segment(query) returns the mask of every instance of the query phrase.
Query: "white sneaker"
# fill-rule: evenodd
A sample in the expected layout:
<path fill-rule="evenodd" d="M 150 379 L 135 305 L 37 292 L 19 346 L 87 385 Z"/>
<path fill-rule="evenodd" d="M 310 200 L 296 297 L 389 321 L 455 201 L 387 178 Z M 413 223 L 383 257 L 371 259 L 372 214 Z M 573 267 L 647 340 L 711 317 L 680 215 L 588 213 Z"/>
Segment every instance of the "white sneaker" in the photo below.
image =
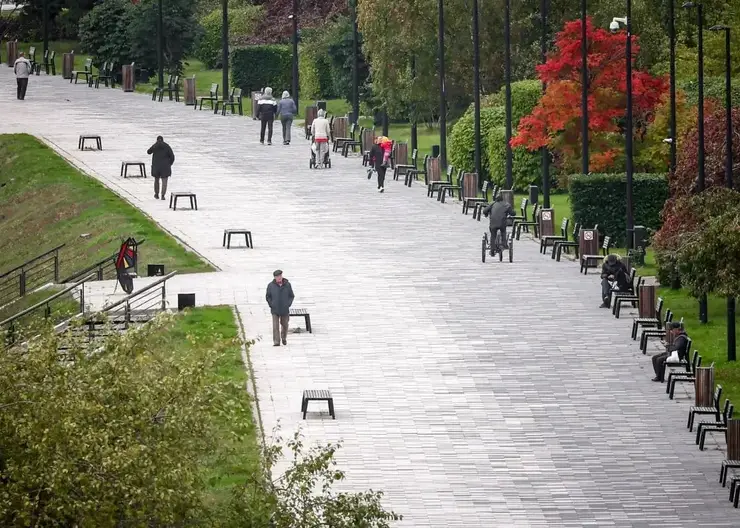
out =
<path fill-rule="evenodd" d="M 385 192 L 384 191 L 384 187 L 381 187 L 377 190 L 381 193 Z"/>

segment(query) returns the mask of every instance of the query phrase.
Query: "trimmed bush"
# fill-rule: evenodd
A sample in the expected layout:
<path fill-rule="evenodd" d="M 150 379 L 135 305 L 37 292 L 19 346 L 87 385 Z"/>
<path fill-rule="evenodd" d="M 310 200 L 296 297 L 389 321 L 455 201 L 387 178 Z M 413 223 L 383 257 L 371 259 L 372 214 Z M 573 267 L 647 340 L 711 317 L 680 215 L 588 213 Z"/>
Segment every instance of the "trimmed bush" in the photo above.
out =
<path fill-rule="evenodd" d="M 624 247 L 626 240 L 626 174 L 592 174 L 590 175 L 573 175 L 570 179 L 570 200 L 574 221 L 586 226 L 599 225 L 599 229 L 602 234 L 611 236 L 617 247 Z M 657 230 L 660 226 L 660 214 L 669 195 L 666 174 L 635 174 L 633 178 L 633 213 L 635 225 L 642 225 L 651 230 Z"/>
<path fill-rule="evenodd" d="M 455 124 L 450 135 L 449 158 L 450 163 L 457 169 L 463 169 L 466 173 L 475 171 L 474 156 L 475 142 L 473 109 L 469 108 L 466 112 Z M 480 182 L 489 175 L 489 167 L 486 144 L 486 139 L 490 130 L 503 125 L 505 117 L 503 107 L 481 108 L 481 136 L 482 140 L 481 151 L 481 165 L 484 174 L 479 178 Z"/>
<path fill-rule="evenodd" d="M 247 94 L 253 91 L 259 90 L 267 86 L 272 87 L 275 94 L 279 95 L 282 91 L 290 88 L 292 80 L 292 51 L 289 46 L 279 45 L 256 45 L 232 50 L 231 55 L 232 81 L 233 86 L 240 88 Z"/>
<path fill-rule="evenodd" d="M 209 69 L 221 68 L 222 64 L 222 11 L 219 7 L 199 19 L 203 32 L 194 51 L 195 56 Z M 245 39 L 251 36 L 259 18 L 263 11 L 262 6 L 248 5 L 229 9 L 229 40 L 232 45 L 237 41 Z"/>
<path fill-rule="evenodd" d="M 542 86 L 540 81 L 536 80 L 524 80 L 511 83 L 512 101 L 512 125 L 514 134 L 521 118 L 530 114 L 537 104 L 542 94 Z M 500 106 L 505 109 L 505 88 L 502 88 L 500 91 L 484 98 L 482 104 L 485 106 Z"/>
<path fill-rule="evenodd" d="M 518 191 L 526 191 L 531 184 L 541 186 L 541 155 L 539 151 L 531 152 L 522 147 L 512 149 L 512 172 L 514 188 Z M 493 127 L 488 133 L 486 140 L 486 149 L 491 181 L 500 186 L 506 186 L 506 150 L 505 127 Z"/>
<path fill-rule="evenodd" d="M 127 0 L 109 0 L 96 6 L 80 20 L 79 33 L 81 50 L 91 56 L 94 64 L 99 65 L 106 61 L 113 61 L 117 67 L 131 62 L 129 26 L 135 15 L 135 6 Z"/>

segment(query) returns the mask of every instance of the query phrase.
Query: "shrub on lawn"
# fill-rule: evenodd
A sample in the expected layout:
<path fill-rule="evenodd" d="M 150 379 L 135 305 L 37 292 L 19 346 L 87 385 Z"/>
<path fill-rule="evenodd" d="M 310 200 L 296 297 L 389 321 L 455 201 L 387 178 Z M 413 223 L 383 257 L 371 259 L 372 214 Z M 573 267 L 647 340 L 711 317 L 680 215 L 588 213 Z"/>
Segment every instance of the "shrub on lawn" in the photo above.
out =
<path fill-rule="evenodd" d="M 455 124 L 450 135 L 449 160 L 454 167 L 469 172 L 475 171 L 474 158 L 475 139 L 474 130 L 474 112 L 470 108 Z M 479 180 L 487 179 L 489 172 L 488 154 L 486 146 L 486 139 L 490 131 L 497 127 L 503 126 L 505 118 L 504 108 L 499 106 L 481 108 L 481 120 L 480 127 L 482 144 L 481 163 L 483 174 Z"/>
<path fill-rule="evenodd" d="M 290 88 L 292 79 L 292 51 L 289 46 L 279 45 L 255 45 L 236 49 L 231 51 L 232 85 L 240 88 L 247 94 L 252 91 L 259 90 L 267 86 L 271 86 L 278 97 L 282 91 Z"/>
<path fill-rule="evenodd" d="M 584 226 L 593 226 L 598 224 L 601 233 L 612 237 L 617 247 L 624 246 L 626 241 L 626 174 L 592 174 L 590 175 L 573 175 L 570 179 L 570 199 L 574 220 Z M 633 180 L 633 213 L 635 225 L 642 225 L 651 230 L 657 230 L 660 226 L 660 213 L 668 197 L 668 184 L 665 174 L 635 174 Z"/>
<path fill-rule="evenodd" d="M 512 126 L 515 131 L 521 118 L 531 113 L 537 104 L 542 94 L 542 85 L 540 81 L 531 79 L 514 82 L 511 84 L 512 102 Z M 483 98 L 482 106 L 500 106 L 505 108 L 505 87 L 498 92 Z"/>
<path fill-rule="evenodd" d="M 531 184 L 540 185 L 542 176 L 541 169 L 541 155 L 540 151 L 531 152 L 522 147 L 512 148 L 512 172 L 514 188 L 518 191 L 526 191 Z M 506 186 L 506 150 L 505 127 L 494 127 L 489 130 L 486 140 L 486 149 L 491 182 L 500 186 Z"/>
<path fill-rule="evenodd" d="M 207 69 L 222 68 L 222 10 L 219 8 L 212 11 L 200 19 L 200 24 L 202 28 L 202 32 L 194 51 L 196 58 L 203 62 Z M 229 40 L 232 45 L 236 42 L 250 37 L 253 33 L 259 18 L 263 12 L 263 6 L 244 5 L 229 10 Z"/>
<path fill-rule="evenodd" d="M 123 64 L 130 63 L 130 52 L 131 44 L 128 29 L 130 22 L 134 15 L 135 7 L 129 0 L 108 0 L 96 6 L 80 20 L 79 29 L 80 44 L 82 51 L 88 54 L 92 57 L 94 64 L 101 64 L 105 61 L 113 61 L 117 67 Z"/>

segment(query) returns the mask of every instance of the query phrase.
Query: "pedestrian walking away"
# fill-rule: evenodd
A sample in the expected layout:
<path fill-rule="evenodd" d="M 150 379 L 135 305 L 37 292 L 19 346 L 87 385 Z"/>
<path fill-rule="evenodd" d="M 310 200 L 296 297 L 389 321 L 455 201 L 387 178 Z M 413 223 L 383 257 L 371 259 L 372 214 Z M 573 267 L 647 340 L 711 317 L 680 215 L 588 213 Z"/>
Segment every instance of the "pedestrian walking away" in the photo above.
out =
<path fill-rule="evenodd" d="M 291 140 L 291 129 L 293 120 L 297 113 L 297 109 L 294 101 L 287 90 L 282 93 L 282 99 L 277 104 L 277 111 L 280 117 L 282 127 L 283 143 L 285 145 L 289 145 Z"/>
<path fill-rule="evenodd" d="M 281 340 L 283 345 L 287 345 L 287 335 L 288 329 L 290 308 L 294 299 L 294 295 L 291 284 L 282 275 L 282 270 L 277 270 L 273 272 L 274 279 L 268 284 L 266 292 L 266 300 L 270 308 L 272 316 L 273 338 L 274 346 L 280 346 Z"/>
<path fill-rule="evenodd" d="M 392 141 L 388 138 L 384 136 L 378 136 L 370 150 L 370 163 L 377 173 L 378 177 L 378 191 L 382 194 L 384 191 L 384 182 L 387 169 L 390 165 L 390 159 L 392 147 Z M 372 169 L 368 169 L 368 179 L 370 179 L 372 173 Z"/>
<path fill-rule="evenodd" d="M 272 87 L 266 87 L 261 98 L 259 100 L 257 113 L 261 122 L 260 143 L 264 144 L 265 134 L 266 128 L 268 131 L 267 145 L 272 145 L 273 124 L 277 111 L 277 103 L 272 95 Z"/>
<path fill-rule="evenodd" d="M 154 178 L 154 195 L 155 199 L 161 198 L 164 201 L 167 189 L 168 179 L 171 175 L 171 167 L 174 163 L 175 157 L 171 147 L 164 141 L 162 136 L 158 136 L 156 142 L 147 150 L 147 154 L 151 154 L 152 158 L 151 173 Z"/>
<path fill-rule="evenodd" d="M 14 73 L 16 77 L 17 85 L 17 100 L 24 100 L 28 84 L 29 78 L 32 72 L 32 67 L 30 62 L 25 57 L 23 52 L 20 52 L 19 56 L 14 63 Z"/>
<path fill-rule="evenodd" d="M 502 196 L 498 195 L 493 203 L 484 208 L 483 215 L 489 218 L 489 227 L 491 235 L 491 254 L 494 255 L 494 244 L 497 232 L 501 232 L 503 249 L 508 249 L 507 228 L 508 216 L 514 216 L 514 212 L 510 204 L 504 201 Z"/>
<path fill-rule="evenodd" d="M 331 129 L 329 121 L 325 118 L 326 114 L 325 110 L 321 109 L 318 113 L 311 126 L 311 135 L 316 146 L 316 167 L 323 163 L 329 151 L 328 146 L 329 140 L 331 136 Z"/>

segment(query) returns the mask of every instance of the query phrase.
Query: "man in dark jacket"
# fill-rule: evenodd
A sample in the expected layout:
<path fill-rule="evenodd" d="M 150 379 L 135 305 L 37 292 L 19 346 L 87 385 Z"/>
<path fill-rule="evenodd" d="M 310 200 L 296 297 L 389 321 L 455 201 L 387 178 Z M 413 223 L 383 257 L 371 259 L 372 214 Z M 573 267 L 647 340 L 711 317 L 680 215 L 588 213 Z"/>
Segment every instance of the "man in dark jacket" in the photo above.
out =
<path fill-rule="evenodd" d="M 666 361 L 675 350 L 678 354 L 679 359 L 686 360 L 689 354 L 688 345 L 688 337 L 683 328 L 681 323 L 677 322 L 672 322 L 668 328 L 668 332 L 673 332 L 673 339 L 671 344 L 665 352 L 652 356 L 652 360 L 654 371 L 656 376 L 651 380 L 655 382 L 663 382 L 664 380 Z"/>
<path fill-rule="evenodd" d="M 165 143 L 162 136 L 158 136 L 155 144 L 148 149 L 146 153 L 152 155 L 151 173 L 154 178 L 154 183 L 155 199 L 159 198 L 161 194 L 161 199 L 165 201 L 165 196 L 167 188 L 168 179 L 171 175 L 171 167 L 174 163 L 175 159 L 174 153 L 169 145 Z M 160 192 L 160 179 L 161 181 L 161 193 Z"/>
<path fill-rule="evenodd" d="M 271 145 L 273 130 L 273 122 L 277 113 L 277 103 L 273 97 L 272 92 L 272 88 L 266 87 L 261 98 L 258 100 L 258 117 L 261 122 L 260 143 L 264 144 L 265 129 L 268 128 L 268 139 L 267 144 Z"/>
<path fill-rule="evenodd" d="M 491 234 L 491 250 L 493 255 L 494 244 L 497 231 L 501 231 L 503 245 L 504 249 L 508 249 L 507 228 L 507 221 L 509 216 L 514 216 L 514 212 L 511 206 L 508 202 L 504 201 L 502 196 L 498 195 L 493 203 L 484 208 L 483 213 L 489 220 L 489 226 Z"/>
<path fill-rule="evenodd" d="M 288 280 L 283 278 L 281 269 L 273 272 L 274 280 L 268 284 L 266 292 L 266 300 L 271 310 L 273 327 L 273 338 L 274 346 L 279 346 L 282 338 L 282 345 L 287 345 L 287 335 L 289 320 L 289 311 L 294 299 L 294 294 L 291 285 Z"/>
<path fill-rule="evenodd" d="M 611 300 L 612 283 L 616 283 L 616 290 L 621 291 L 628 291 L 630 286 L 626 267 L 621 261 L 618 255 L 611 254 L 606 257 L 602 266 L 601 278 L 602 280 L 602 304 L 599 308 L 609 308 Z"/>

